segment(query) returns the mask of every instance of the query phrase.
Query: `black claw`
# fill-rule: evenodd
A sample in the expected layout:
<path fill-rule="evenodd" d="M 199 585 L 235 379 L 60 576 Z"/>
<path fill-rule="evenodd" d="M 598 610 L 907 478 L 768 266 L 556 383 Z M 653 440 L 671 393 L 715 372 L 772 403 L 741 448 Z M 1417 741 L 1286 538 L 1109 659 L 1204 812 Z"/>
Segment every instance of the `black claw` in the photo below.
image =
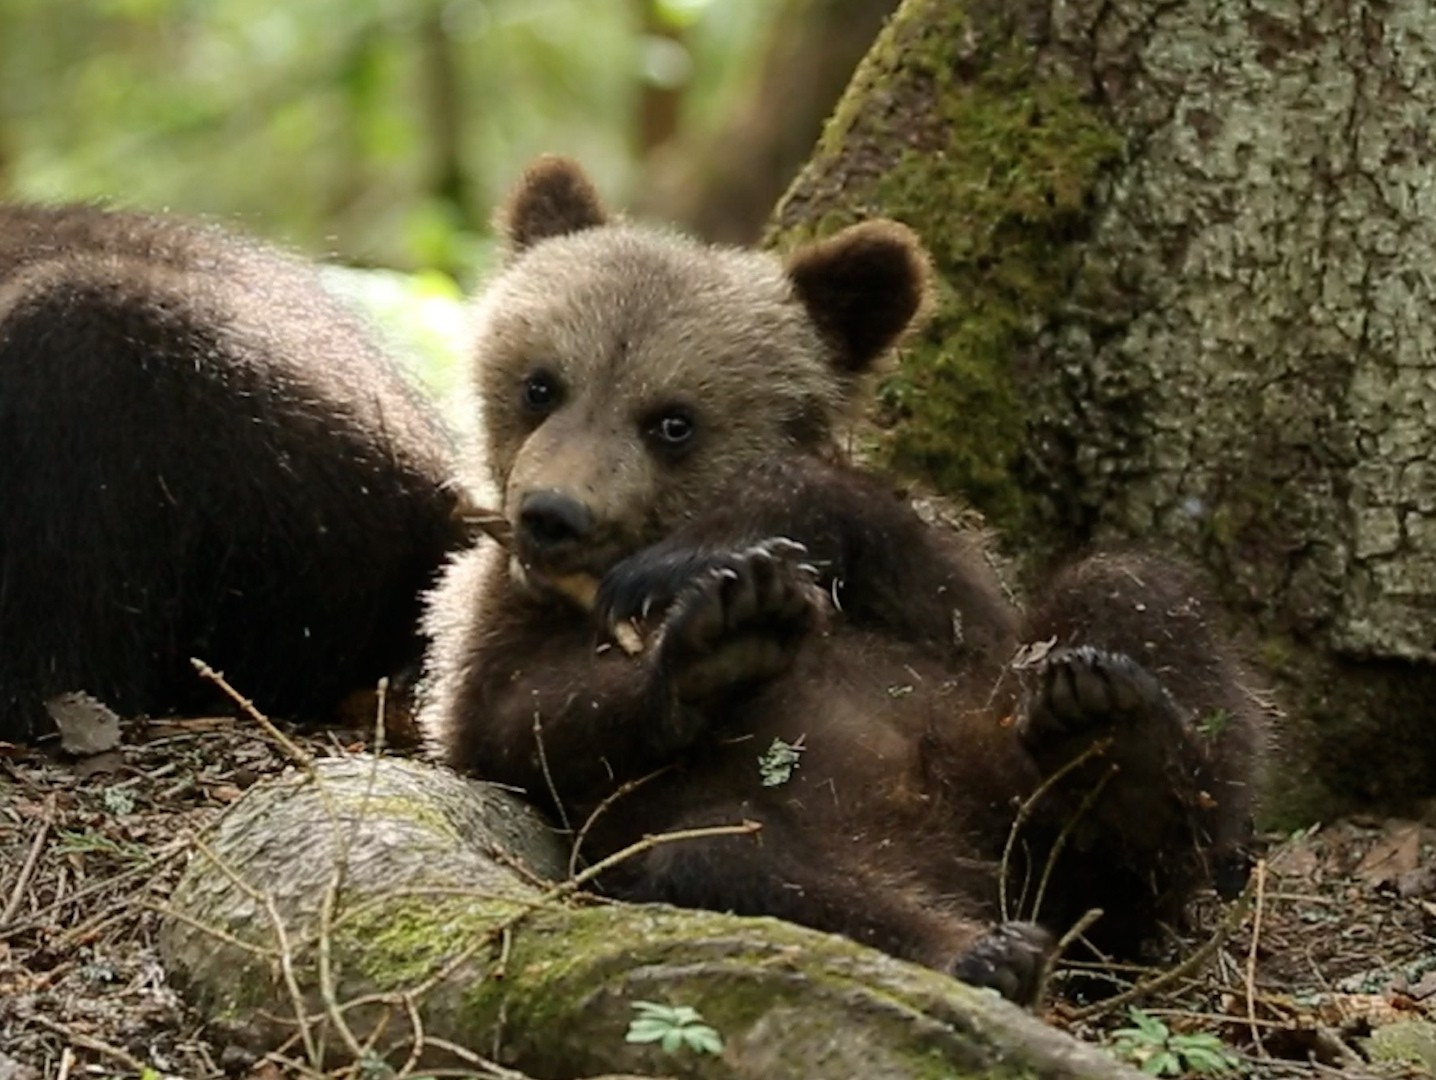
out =
<path fill-rule="evenodd" d="M 1157 678 L 1129 656 L 1089 646 L 1053 650 L 1042 662 L 1037 672 L 1038 687 L 1025 706 L 1021 734 L 1028 743 L 1064 737 L 1138 714 L 1176 710 L 1173 702 Z"/>
<path fill-rule="evenodd" d="M 1007 999 L 1023 1005 L 1034 1005 L 1041 990 L 1040 984 L 1045 963 L 1054 943 L 1050 933 L 1035 923 L 1011 921 L 1000 924 L 979 939 L 952 964 L 950 971 L 955 978 L 970 985 L 994 989 Z"/>

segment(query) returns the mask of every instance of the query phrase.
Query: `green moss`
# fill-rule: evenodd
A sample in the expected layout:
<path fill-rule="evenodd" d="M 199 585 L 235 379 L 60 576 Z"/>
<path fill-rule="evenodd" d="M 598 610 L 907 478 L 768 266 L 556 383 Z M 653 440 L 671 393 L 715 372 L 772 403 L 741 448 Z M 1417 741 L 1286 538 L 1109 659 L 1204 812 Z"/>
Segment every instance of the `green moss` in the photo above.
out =
<path fill-rule="evenodd" d="M 387 820 L 410 822 L 446 840 L 457 841 L 462 838 L 452 821 L 432 804 L 426 804 L 420 799 L 394 795 L 381 795 L 369 793 L 356 793 L 339 800 L 337 809 L 357 815 L 369 815 Z"/>
<path fill-rule="evenodd" d="M 466 947 L 478 939 L 488 936 L 502 919 L 520 910 L 522 905 L 491 898 L 478 902 L 470 896 L 405 897 L 355 910 L 336 922 L 333 933 L 336 954 L 355 957 L 365 977 L 381 992 L 416 985 L 452 958 L 456 947 Z"/>
<path fill-rule="evenodd" d="M 585 1016 L 595 1037 L 594 1017 L 607 1016 L 613 1040 L 623 1040 L 632 1002 L 646 994 L 644 973 L 662 971 L 661 981 L 725 1038 L 735 1038 L 792 1010 L 808 1018 L 815 986 L 825 986 L 835 1001 L 856 993 L 889 1004 L 895 1042 L 903 1039 L 910 1011 L 923 1011 L 921 980 L 939 976 L 918 972 L 914 986 L 879 990 L 861 974 L 865 948 L 834 938 L 822 940 L 820 957 L 815 955 L 812 933 L 776 920 L 767 920 L 761 937 L 769 959 L 756 958 L 753 920 L 733 920 L 733 939 L 724 938 L 721 915 L 705 915 L 714 927 L 706 940 L 694 940 L 693 914 L 655 906 L 620 909 L 604 906 L 580 910 L 535 912 L 515 933 L 504 980 L 478 980 L 465 990 L 464 1028 L 484 1039 L 501 1030 L 506 1039 L 525 1044 L 528 1032 L 566 1032 L 575 1016 Z M 960 1080 L 969 1076 L 992 1080 L 1023 1080 L 1034 1073 L 1017 1062 L 987 1061 L 979 1051 L 970 1068 L 956 1066 L 951 1051 L 917 1041 L 905 1074 L 921 1080 Z M 527 1046 L 521 1056 L 551 1054 L 567 1068 L 584 1068 L 582 1045 L 556 1046 L 550 1034 L 540 1047 Z M 777 1063 L 786 1076 L 821 1070 L 809 1057 L 817 1044 L 795 1038 L 789 1050 L 804 1059 Z M 751 977 L 768 963 L 794 972 L 792 981 Z M 684 1075 L 706 1076 L 717 1063 L 690 1057 Z M 633 1067 L 642 1067 L 647 1051 L 635 1047 Z M 882 1027 L 881 1011 L 868 1014 L 863 1022 Z M 726 959 L 735 954 L 744 958 L 731 966 Z"/>
<path fill-rule="evenodd" d="M 940 104 L 950 139 L 943 153 L 909 151 L 878 186 L 880 205 L 895 218 L 919 224 L 941 278 L 938 316 L 916 347 L 905 352 L 900 371 L 884 387 L 883 400 L 896 420 L 888 442 L 894 466 L 924 476 L 946 492 L 964 495 L 1000 525 L 1018 525 L 1021 500 L 1012 474 L 1025 437 L 1024 415 L 1013 363 L 1032 331 L 1043 325 L 1067 293 L 1081 253 L 1072 241 L 1084 228 L 1091 190 L 1102 170 L 1122 152 L 1122 142 L 1065 82 L 1035 80 L 1025 49 L 1008 43 L 973 84 L 945 86 Z"/>
<path fill-rule="evenodd" d="M 784 213 L 783 246 L 877 213 L 904 221 L 920 233 L 932 254 L 938 279 L 937 315 L 880 390 L 881 452 L 889 465 L 970 501 L 1001 527 L 1028 525 L 1014 471 L 1026 437 L 1026 415 L 1016 366 L 1028 341 L 1057 312 L 1081 266 L 1081 247 L 1099 178 L 1123 154 L 1124 140 L 1098 110 L 1084 101 L 1074 81 L 1040 67 L 1035 52 L 999 18 L 968 14 L 975 5 L 932 0 L 919 11 L 905 7 L 901 25 L 877 42 L 823 136 L 808 176 L 837 178 L 813 181 L 800 211 Z M 971 45 L 968 55 L 955 56 L 954 42 Z M 864 169 L 864 155 L 882 164 Z"/>

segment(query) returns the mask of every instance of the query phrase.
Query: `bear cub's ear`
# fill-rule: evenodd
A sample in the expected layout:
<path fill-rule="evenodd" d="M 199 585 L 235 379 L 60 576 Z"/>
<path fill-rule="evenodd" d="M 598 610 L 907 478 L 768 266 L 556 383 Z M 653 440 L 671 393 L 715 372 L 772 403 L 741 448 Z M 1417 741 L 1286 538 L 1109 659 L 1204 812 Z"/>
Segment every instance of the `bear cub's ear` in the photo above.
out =
<path fill-rule="evenodd" d="M 580 166 L 571 160 L 555 156 L 543 156 L 530 165 L 498 216 L 498 225 L 508 242 L 509 256 L 517 255 L 542 240 L 602 225 L 608 221 L 608 215 L 594 187 Z"/>
<path fill-rule="evenodd" d="M 797 249 L 787 260 L 787 272 L 799 298 L 825 338 L 836 350 L 835 364 L 841 373 L 857 375 L 870 369 L 928 307 L 931 273 L 926 252 L 914 231 L 897 222 L 881 220 L 852 225 L 829 238 Z"/>

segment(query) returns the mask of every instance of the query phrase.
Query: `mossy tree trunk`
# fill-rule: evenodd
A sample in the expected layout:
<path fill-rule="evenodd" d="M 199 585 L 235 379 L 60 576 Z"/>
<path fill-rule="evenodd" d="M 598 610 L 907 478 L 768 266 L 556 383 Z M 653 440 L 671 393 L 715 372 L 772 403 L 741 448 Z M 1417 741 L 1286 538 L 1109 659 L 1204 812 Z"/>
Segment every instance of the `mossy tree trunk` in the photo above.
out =
<path fill-rule="evenodd" d="M 845 941 L 778 922 L 651 906 L 569 902 L 539 878 L 566 873 L 567 848 L 523 803 L 499 789 L 418 764 L 392 759 L 354 758 L 327 761 L 246 792 L 199 847 L 172 900 L 161 934 L 162 955 L 173 980 L 227 1041 L 262 1053 L 288 1043 L 290 1055 L 329 1065 L 367 1056 L 367 1075 L 459 1064 L 479 1075 L 566 1078 L 603 1074 L 767 1080 L 921 1080 L 925 1078 L 1137 1078 L 1100 1051 L 1080 1044 L 992 995 Z M 723 1040 L 720 1054 L 626 1042 L 637 1000 L 694 1008 Z"/>
<path fill-rule="evenodd" d="M 1095 543 L 1138 541 L 1205 563 L 1243 623 L 1292 720 L 1279 759 L 1277 811 L 1290 819 L 1326 813 L 1357 800 L 1405 801 L 1433 793 L 1436 727 L 1428 718 L 1436 695 L 1436 465 L 1429 453 L 1436 425 L 1436 203 L 1436 9 L 1363 0 L 908 0 L 865 60 L 810 162 L 778 207 L 769 240 L 780 246 L 865 216 L 888 215 L 911 223 L 930 242 L 941 278 L 940 315 L 881 392 L 882 450 L 895 467 L 974 501 L 1031 567 Z"/>

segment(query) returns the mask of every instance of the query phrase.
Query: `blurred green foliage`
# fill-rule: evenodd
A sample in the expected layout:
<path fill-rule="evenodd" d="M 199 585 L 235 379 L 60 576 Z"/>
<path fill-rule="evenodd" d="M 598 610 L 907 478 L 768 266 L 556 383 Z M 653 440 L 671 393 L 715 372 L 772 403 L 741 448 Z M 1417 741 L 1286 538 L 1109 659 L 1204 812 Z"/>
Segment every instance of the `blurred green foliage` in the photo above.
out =
<path fill-rule="evenodd" d="M 490 209 L 532 157 L 547 150 L 577 155 L 614 199 L 623 202 L 642 175 L 637 130 L 640 97 L 654 88 L 681 95 L 681 123 L 699 123 L 722 108 L 725 95 L 762 45 L 774 0 L 254 0 L 0 0 L 0 197 L 43 200 L 99 198 L 122 204 L 204 214 L 348 263 L 409 269 L 436 268 L 467 281 L 482 264 Z"/>

